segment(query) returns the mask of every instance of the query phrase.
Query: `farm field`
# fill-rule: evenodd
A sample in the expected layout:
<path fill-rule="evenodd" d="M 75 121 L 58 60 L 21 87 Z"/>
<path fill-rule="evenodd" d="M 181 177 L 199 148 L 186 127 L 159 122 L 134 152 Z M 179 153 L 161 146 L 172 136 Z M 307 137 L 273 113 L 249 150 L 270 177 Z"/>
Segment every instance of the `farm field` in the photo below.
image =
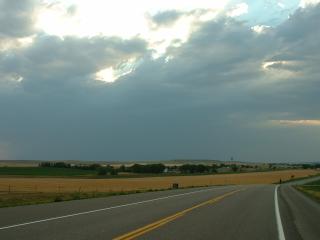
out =
<path fill-rule="evenodd" d="M 85 192 L 96 191 L 104 192 L 107 191 L 126 191 L 135 190 L 158 189 L 168 188 L 171 187 L 172 183 L 177 183 L 182 187 L 196 186 L 215 185 L 238 184 L 268 184 L 277 182 L 281 179 L 283 182 L 292 178 L 299 178 L 317 174 L 320 171 L 312 170 L 285 170 L 283 171 L 262 172 L 250 173 L 228 174 L 202 175 L 196 176 L 179 176 L 157 177 L 133 178 L 98 179 L 83 179 L 61 178 L 26 178 L 6 177 L 0 178 L 0 192 L 61 192 L 68 192 L 81 191 Z"/>
<path fill-rule="evenodd" d="M 263 172 L 250 173 L 224 174 L 189 176 L 148 177 L 140 178 L 125 178 L 103 179 L 65 178 L 40 178 L 34 177 L 30 178 L 16 177 L 4 177 L 0 178 L 0 207 L 5 207 L 29 204 L 34 204 L 87 198 L 98 197 L 104 197 L 112 195 L 125 194 L 149 191 L 154 191 L 171 188 L 173 183 L 178 183 L 180 187 L 190 187 L 216 185 L 224 185 L 235 184 L 239 185 L 246 184 L 271 184 L 276 182 L 289 180 L 293 178 L 301 178 L 306 177 L 320 173 L 319 171 L 313 170 L 285 170 L 281 171 Z"/>

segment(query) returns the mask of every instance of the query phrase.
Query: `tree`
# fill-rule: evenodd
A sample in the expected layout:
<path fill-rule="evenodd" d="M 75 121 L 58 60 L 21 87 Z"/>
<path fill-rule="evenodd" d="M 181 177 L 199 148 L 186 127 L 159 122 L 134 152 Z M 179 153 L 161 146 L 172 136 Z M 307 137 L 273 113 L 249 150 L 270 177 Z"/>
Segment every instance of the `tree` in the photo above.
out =
<path fill-rule="evenodd" d="M 135 164 L 130 167 L 129 168 L 131 172 L 138 173 L 163 173 L 164 169 L 165 169 L 165 165 L 163 164 L 144 164 L 146 165 L 139 164 Z"/>
<path fill-rule="evenodd" d="M 201 173 L 208 172 L 210 171 L 210 167 L 206 165 L 201 164 L 195 165 L 197 164 L 185 164 L 179 167 L 180 172 L 185 173 Z"/>
<path fill-rule="evenodd" d="M 216 164 L 212 164 L 210 170 L 210 172 L 214 173 L 218 172 L 217 171 L 218 166 Z"/>
<path fill-rule="evenodd" d="M 98 170 L 98 175 L 106 175 L 107 173 L 107 169 L 103 167 L 100 167 Z"/>
<path fill-rule="evenodd" d="M 240 168 L 235 164 L 233 164 L 230 166 L 233 172 L 238 172 L 236 171 Z"/>
<path fill-rule="evenodd" d="M 112 166 L 111 165 L 107 165 L 106 168 L 107 173 L 109 173 L 111 175 L 117 175 L 118 173 L 116 169 Z"/>
<path fill-rule="evenodd" d="M 121 165 L 119 168 L 119 172 L 126 172 L 127 170 L 125 166 L 126 165 Z"/>

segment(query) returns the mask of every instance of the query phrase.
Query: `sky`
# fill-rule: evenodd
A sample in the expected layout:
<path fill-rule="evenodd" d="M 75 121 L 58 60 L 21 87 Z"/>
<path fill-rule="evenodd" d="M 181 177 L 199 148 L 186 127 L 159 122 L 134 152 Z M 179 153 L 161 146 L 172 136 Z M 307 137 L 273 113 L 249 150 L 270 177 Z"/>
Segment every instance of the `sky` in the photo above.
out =
<path fill-rule="evenodd" d="M 320 160 L 320 68 L 320 0 L 267 0 L 263 1 L 243 0 L 193 0 L 182 2 L 178 0 L 101 1 L 97 0 L 26 0 L 22 1 L 0 0 L 0 160 L 106 160 L 111 161 L 189 159 L 211 159 L 256 162 L 312 162 Z"/>

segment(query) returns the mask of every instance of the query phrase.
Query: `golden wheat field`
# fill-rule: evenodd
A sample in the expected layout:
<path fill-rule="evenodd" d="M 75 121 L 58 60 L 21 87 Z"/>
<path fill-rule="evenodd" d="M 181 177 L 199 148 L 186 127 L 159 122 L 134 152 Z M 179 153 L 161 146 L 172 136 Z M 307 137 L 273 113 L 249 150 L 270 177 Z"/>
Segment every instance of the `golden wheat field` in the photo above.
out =
<path fill-rule="evenodd" d="M 59 178 L 0 178 L 0 192 L 66 192 L 82 191 L 81 192 L 97 191 L 101 192 L 114 191 L 146 190 L 149 189 L 162 189 L 171 187 L 173 183 L 178 183 L 180 187 L 213 185 L 236 184 L 266 184 L 278 182 L 281 178 L 283 181 L 291 179 L 292 177 L 297 178 L 304 177 L 320 173 L 319 171 L 313 170 L 285 170 L 283 171 L 263 172 L 249 173 L 227 174 L 192 176 L 180 176 L 158 177 L 132 178 L 106 179 L 81 179 Z"/>

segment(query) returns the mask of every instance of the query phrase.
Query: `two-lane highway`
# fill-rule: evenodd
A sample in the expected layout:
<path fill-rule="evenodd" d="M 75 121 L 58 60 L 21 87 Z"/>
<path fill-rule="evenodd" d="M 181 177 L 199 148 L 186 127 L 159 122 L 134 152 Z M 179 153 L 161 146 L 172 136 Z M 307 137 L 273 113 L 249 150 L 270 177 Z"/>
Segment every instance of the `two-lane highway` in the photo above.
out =
<path fill-rule="evenodd" d="M 26 206 L 0 209 L 0 239 L 69 239 L 196 239 L 320 239 L 319 225 L 320 221 L 320 208 L 318 204 L 310 200 L 288 185 L 282 185 L 276 192 L 276 185 L 250 185 L 248 186 L 229 186 L 145 193 L 132 195 L 64 202 L 32 206 Z"/>

